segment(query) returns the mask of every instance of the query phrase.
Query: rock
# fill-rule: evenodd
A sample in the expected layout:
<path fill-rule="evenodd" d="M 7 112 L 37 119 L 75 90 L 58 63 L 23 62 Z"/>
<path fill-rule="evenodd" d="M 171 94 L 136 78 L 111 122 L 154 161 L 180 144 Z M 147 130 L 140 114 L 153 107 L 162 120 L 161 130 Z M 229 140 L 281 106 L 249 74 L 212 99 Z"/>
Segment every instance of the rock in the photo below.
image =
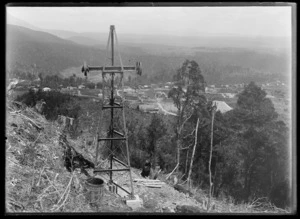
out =
<path fill-rule="evenodd" d="M 162 210 L 162 212 L 167 213 L 175 213 L 174 209 L 173 209 L 169 207 L 163 207 Z"/>
<path fill-rule="evenodd" d="M 158 201 L 154 198 L 148 198 L 148 199 L 144 201 L 144 207 L 148 209 L 153 209 L 153 210 L 157 208 L 158 206 Z"/>
<path fill-rule="evenodd" d="M 143 203 L 143 200 L 141 199 L 140 198 L 138 195 L 135 195 L 135 198 L 131 200 L 129 199 L 130 200 L 126 200 L 126 204 L 134 210 L 135 210 L 142 207 Z"/>
<path fill-rule="evenodd" d="M 202 208 L 206 209 L 207 208 L 207 204 L 208 200 L 204 199 L 206 198 L 198 197 L 199 196 L 195 197 L 195 199 L 202 207 Z"/>
<path fill-rule="evenodd" d="M 176 213 L 201 213 L 203 212 L 202 209 L 199 208 L 195 206 L 185 205 L 177 205 L 176 208 Z"/>
<path fill-rule="evenodd" d="M 175 186 L 174 184 L 174 189 L 185 194 L 187 194 L 191 196 L 193 195 L 190 191 L 186 189 L 181 185 L 176 184 Z"/>

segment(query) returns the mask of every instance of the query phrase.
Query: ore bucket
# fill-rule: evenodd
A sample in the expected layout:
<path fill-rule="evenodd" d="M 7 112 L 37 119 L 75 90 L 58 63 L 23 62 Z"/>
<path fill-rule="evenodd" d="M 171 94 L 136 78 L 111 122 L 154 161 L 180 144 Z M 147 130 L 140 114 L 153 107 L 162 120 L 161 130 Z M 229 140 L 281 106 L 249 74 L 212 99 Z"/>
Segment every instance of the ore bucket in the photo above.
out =
<path fill-rule="evenodd" d="M 91 203 L 95 203 L 100 202 L 103 196 L 104 185 L 104 181 L 102 179 L 98 178 L 89 178 L 91 179 L 87 179 L 85 183 L 88 191 L 88 201 Z"/>

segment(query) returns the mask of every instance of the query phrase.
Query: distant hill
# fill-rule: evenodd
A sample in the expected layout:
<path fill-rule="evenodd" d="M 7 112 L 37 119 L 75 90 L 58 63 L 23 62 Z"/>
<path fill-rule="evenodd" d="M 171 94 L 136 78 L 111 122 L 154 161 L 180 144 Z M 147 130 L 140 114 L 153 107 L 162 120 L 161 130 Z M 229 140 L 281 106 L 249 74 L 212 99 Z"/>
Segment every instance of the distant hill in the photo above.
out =
<path fill-rule="evenodd" d="M 73 37 L 66 38 L 66 39 L 71 41 L 82 45 L 93 46 L 99 44 L 99 42 L 93 39 L 87 37 L 81 36 L 71 36 Z"/>
<path fill-rule="evenodd" d="M 261 82 L 285 78 L 289 72 L 288 62 L 290 57 L 285 53 L 260 50 L 228 47 L 219 48 L 213 47 L 192 47 L 194 48 L 176 46 L 152 44 L 145 42 L 140 44 L 139 41 L 127 41 L 125 35 L 118 35 L 120 51 L 124 65 L 134 65 L 136 61 L 142 62 L 143 74 L 138 83 L 157 83 L 165 81 L 170 81 L 177 68 L 179 68 L 185 59 L 195 60 L 199 65 L 202 72 L 208 84 L 227 84 L 249 82 L 252 80 Z M 85 60 L 90 65 L 103 65 L 105 61 L 105 50 L 108 34 L 94 33 L 88 33 L 88 36 L 72 36 L 70 40 L 61 38 L 49 33 L 34 30 L 14 25 L 7 25 L 6 38 L 6 61 L 8 69 L 10 69 L 17 64 L 24 66 L 29 66 L 35 64 L 40 70 L 47 74 L 53 74 L 65 72 L 69 75 L 73 73 L 80 73 L 81 66 Z M 115 53 L 115 64 L 120 65 L 117 53 Z"/>
<path fill-rule="evenodd" d="M 67 68 L 82 65 L 85 60 L 92 65 L 99 63 L 99 59 L 104 61 L 104 51 L 80 45 L 68 40 L 63 39 L 51 34 L 22 27 L 13 25 L 7 25 L 6 40 L 6 62 L 8 68 L 12 68 L 16 63 L 26 66 L 30 65 L 34 63 L 45 72 L 48 74 L 55 74 Z"/>
<path fill-rule="evenodd" d="M 7 25 L 6 42 L 7 47 L 6 50 L 6 55 L 7 59 L 6 62 L 8 69 L 12 68 L 17 63 L 24 66 L 29 66 L 35 63 L 45 74 L 55 74 L 63 71 L 67 69 L 78 69 L 77 73 L 80 72 L 80 67 L 85 60 L 90 65 L 104 65 L 106 52 L 96 47 L 93 47 L 80 45 L 69 40 L 66 40 L 45 32 L 37 31 L 22 27 L 13 25 Z M 160 74 L 159 69 L 167 70 L 169 66 L 160 61 L 163 57 L 158 57 L 145 53 L 137 47 L 131 47 L 131 52 L 122 54 L 123 65 L 134 65 L 136 61 L 142 61 L 143 63 L 144 73 L 146 78 L 156 72 Z M 120 64 L 119 59 L 116 54 L 115 61 L 116 65 Z M 124 50 L 129 47 L 121 45 L 120 49 Z M 165 56 L 164 59 L 168 59 Z"/>
<path fill-rule="evenodd" d="M 120 44 L 124 45 L 125 44 L 137 45 L 140 47 L 144 47 L 144 45 L 156 45 L 166 47 L 166 46 L 177 47 L 185 47 L 192 49 L 196 47 L 220 49 L 225 48 L 238 48 L 271 53 L 283 52 L 291 49 L 290 39 L 282 37 L 261 37 L 263 36 L 250 37 L 230 35 L 210 35 L 204 34 L 196 36 L 185 36 L 167 35 L 162 32 L 156 35 L 147 35 L 142 33 L 136 34 L 118 32 L 118 26 L 117 28 L 117 32 Z M 84 45 L 106 45 L 108 36 L 109 27 L 107 27 L 107 32 L 103 33 L 95 32 L 78 32 L 65 30 L 45 29 L 38 28 L 27 22 L 14 17 L 8 13 L 7 18 L 7 23 L 45 32 L 52 34 L 64 39 L 68 39 L 74 42 Z M 151 50 L 151 46 L 146 46 L 146 48 Z"/>
<path fill-rule="evenodd" d="M 43 29 L 44 32 L 50 33 L 64 39 L 67 39 L 74 36 L 77 36 L 79 33 L 71 31 L 62 30 L 48 29 Z"/>
<path fill-rule="evenodd" d="M 18 40 L 27 41 L 39 42 L 48 43 L 54 43 L 70 45 L 71 44 L 73 45 L 74 43 L 70 41 L 60 38 L 52 34 L 47 33 L 42 31 L 38 31 L 27 28 L 21 26 L 13 25 L 7 25 L 7 40 L 10 41 L 15 41 L 17 42 Z"/>
<path fill-rule="evenodd" d="M 94 48 L 101 49 L 106 49 L 107 43 L 108 34 L 107 33 L 104 40 L 104 36 L 101 36 L 100 39 L 97 39 L 97 34 L 89 36 L 82 36 L 85 34 L 79 34 L 78 36 L 74 36 L 67 38 L 66 39 L 81 45 L 89 46 L 93 46 Z M 128 54 L 139 54 L 144 53 L 142 54 L 148 53 L 152 54 L 150 50 L 145 46 L 141 47 L 142 46 L 138 44 L 128 43 L 123 43 L 119 45 L 119 49 L 122 53 L 124 52 Z"/>
<path fill-rule="evenodd" d="M 20 26 L 32 29 L 33 30 L 43 30 L 27 22 L 17 18 L 8 13 L 6 15 L 6 23 L 8 24 Z"/>

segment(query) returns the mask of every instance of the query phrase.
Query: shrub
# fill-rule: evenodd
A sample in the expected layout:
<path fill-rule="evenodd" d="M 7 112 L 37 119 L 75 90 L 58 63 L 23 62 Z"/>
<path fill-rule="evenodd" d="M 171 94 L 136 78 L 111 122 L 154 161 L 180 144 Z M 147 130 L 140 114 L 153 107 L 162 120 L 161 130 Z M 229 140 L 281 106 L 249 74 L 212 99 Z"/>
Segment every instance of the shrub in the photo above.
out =
<path fill-rule="evenodd" d="M 58 116 L 59 115 L 70 116 L 68 117 L 76 118 L 78 115 L 80 108 L 80 107 L 79 103 L 75 101 L 75 97 L 73 97 L 68 94 L 64 94 L 57 91 L 54 91 L 44 92 L 41 90 L 35 93 L 34 91 L 30 90 L 30 91 L 22 95 L 17 97 L 15 100 L 21 102 L 30 107 L 34 107 L 38 101 L 42 100 L 43 99 L 46 103 L 43 108 L 41 113 L 45 116 L 47 120 L 56 120 Z"/>

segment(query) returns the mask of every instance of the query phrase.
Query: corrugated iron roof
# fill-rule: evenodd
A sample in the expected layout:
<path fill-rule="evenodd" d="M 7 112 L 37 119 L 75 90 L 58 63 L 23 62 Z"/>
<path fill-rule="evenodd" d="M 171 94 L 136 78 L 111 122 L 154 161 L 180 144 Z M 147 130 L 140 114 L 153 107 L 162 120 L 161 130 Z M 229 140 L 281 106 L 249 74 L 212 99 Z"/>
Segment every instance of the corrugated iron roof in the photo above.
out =
<path fill-rule="evenodd" d="M 217 108 L 217 111 L 221 111 L 219 112 L 224 113 L 228 111 L 232 110 L 232 106 L 231 108 L 226 102 L 222 101 L 213 101 L 213 104 L 216 104 Z"/>

